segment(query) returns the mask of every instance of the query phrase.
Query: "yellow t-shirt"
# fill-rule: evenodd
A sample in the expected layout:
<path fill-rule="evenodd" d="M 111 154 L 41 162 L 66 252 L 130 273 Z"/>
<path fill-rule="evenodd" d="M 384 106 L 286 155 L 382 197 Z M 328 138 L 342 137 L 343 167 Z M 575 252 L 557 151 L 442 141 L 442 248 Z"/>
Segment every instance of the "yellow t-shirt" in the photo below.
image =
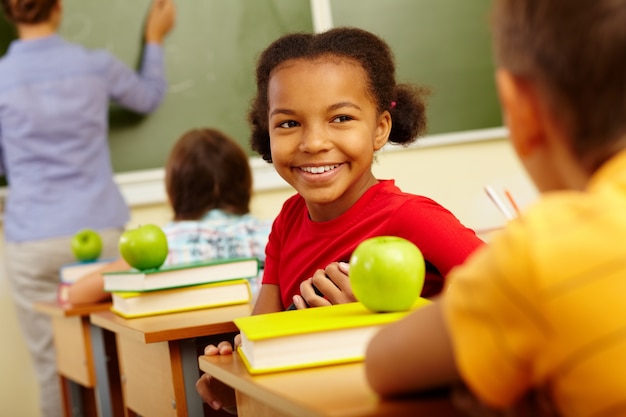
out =
<path fill-rule="evenodd" d="M 495 236 L 490 245 L 476 252 L 465 264 L 451 271 L 448 278 L 449 285 L 442 300 L 445 317 L 452 338 L 457 362 L 463 378 L 476 395 L 488 404 L 501 407 L 509 406 L 531 388 L 546 388 L 561 416 L 626 416 L 626 152 L 622 152 L 604 165 L 593 177 L 586 192 L 558 192 L 546 194 L 520 218 L 509 223 L 503 231 Z"/>

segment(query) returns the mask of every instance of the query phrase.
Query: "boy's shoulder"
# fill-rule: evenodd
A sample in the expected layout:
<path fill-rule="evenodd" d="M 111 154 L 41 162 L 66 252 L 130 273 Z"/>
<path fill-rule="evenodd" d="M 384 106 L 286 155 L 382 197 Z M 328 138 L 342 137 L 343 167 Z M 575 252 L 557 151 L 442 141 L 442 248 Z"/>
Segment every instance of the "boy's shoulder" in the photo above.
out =
<path fill-rule="evenodd" d="M 620 201 L 599 193 L 572 191 L 559 191 L 542 195 L 538 201 L 526 209 L 522 217 L 509 223 L 503 232 L 503 239 L 509 249 L 525 247 L 529 262 L 535 265 L 543 265 L 543 270 L 552 268 L 555 275 L 563 267 L 562 262 L 572 262 L 575 257 L 584 253 L 583 257 L 575 262 L 593 262 L 592 259 L 607 259 L 619 253 L 626 244 L 626 220 L 623 214 L 626 210 L 626 192 Z M 495 237 L 490 246 L 496 243 Z"/>
<path fill-rule="evenodd" d="M 585 227 L 598 227 L 598 231 L 602 230 L 600 224 L 614 224 L 615 228 L 626 227 L 623 214 L 626 210 L 626 151 L 623 151 L 603 165 L 592 177 L 585 191 L 567 190 L 543 193 L 537 202 L 530 206 L 524 213 L 524 222 L 537 229 L 550 229 L 554 232 L 561 230 L 575 229 L 580 230 Z"/>

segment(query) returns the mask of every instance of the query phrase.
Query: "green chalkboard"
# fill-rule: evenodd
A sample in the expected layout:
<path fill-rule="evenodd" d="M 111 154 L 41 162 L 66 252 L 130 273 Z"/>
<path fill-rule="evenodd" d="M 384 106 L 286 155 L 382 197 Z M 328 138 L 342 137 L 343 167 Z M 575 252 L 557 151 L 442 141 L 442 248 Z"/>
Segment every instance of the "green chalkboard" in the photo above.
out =
<path fill-rule="evenodd" d="M 173 143 L 185 131 L 193 127 L 211 126 L 219 128 L 236 138 L 250 152 L 248 142 L 249 131 L 246 120 L 247 107 L 254 91 L 254 62 L 259 52 L 280 35 L 293 31 L 313 31 L 310 0 L 177 0 L 177 24 L 165 43 L 169 90 L 163 105 L 153 114 L 140 116 L 112 107 L 110 141 L 114 171 L 124 172 L 162 167 Z M 491 0 L 329 0 L 333 26 L 357 26 L 378 34 L 390 44 L 395 53 L 399 80 L 413 82 L 429 87 L 432 92 L 428 104 L 429 134 L 463 131 L 503 126 L 494 83 L 488 15 Z M 64 17 L 60 31 L 67 39 L 92 48 L 106 48 L 128 64 L 137 68 L 141 51 L 142 27 L 151 0 L 64 0 Z M 14 35 L 12 28 L 0 20 L 0 54 Z"/>
<path fill-rule="evenodd" d="M 247 107 L 254 92 L 254 65 L 257 54 L 272 41 L 284 33 L 294 31 L 312 31 L 312 20 L 309 0 L 176 0 L 177 19 L 175 27 L 164 42 L 169 86 L 168 93 L 161 107 L 151 115 L 141 116 L 113 107 L 110 119 L 110 145 L 115 172 L 124 172 L 162 167 L 173 143 L 188 129 L 207 126 L 219 128 L 234 137 L 252 154 L 248 146 L 249 131 L 246 120 Z M 141 51 L 142 27 L 151 0 L 64 0 L 64 17 L 59 31 L 65 38 L 92 48 L 105 48 L 132 67 L 138 67 Z"/>
<path fill-rule="evenodd" d="M 391 45 L 396 58 L 398 77 L 400 81 L 410 81 L 430 88 L 431 92 L 428 103 L 428 134 L 445 133 L 503 126 L 494 81 L 494 68 L 492 60 L 488 16 L 491 0 L 331 0 L 333 26 L 356 26 L 373 32 L 384 38 Z"/>

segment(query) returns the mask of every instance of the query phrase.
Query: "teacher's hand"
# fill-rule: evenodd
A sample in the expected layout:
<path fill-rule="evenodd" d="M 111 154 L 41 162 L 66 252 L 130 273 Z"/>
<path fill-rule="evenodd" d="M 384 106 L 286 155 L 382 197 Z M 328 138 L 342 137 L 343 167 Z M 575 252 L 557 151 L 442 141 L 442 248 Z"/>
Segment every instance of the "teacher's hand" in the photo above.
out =
<path fill-rule="evenodd" d="M 176 14 L 173 0 L 153 0 L 147 21 L 145 32 L 146 42 L 161 44 L 164 38 L 170 31 L 173 28 Z"/>

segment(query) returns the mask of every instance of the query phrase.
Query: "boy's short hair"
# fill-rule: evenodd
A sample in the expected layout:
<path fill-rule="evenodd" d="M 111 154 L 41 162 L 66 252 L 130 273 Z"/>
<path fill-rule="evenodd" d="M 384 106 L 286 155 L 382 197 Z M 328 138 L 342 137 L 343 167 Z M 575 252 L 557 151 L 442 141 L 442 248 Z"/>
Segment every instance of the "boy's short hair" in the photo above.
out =
<path fill-rule="evenodd" d="M 249 213 L 249 207 L 252 191 L 252 175 L 248 156 L 240 145 L 221 131 L 214 129 L 195 129 L 184 134 L 173 147 L 168 158 L 165 177 L 166 189 L 174 214 L 174 220 L 198 220 L 211 209 L 220 209 L 233 214 L 243 215 Z"/>
<path fill-rule="evenodd" d="M 572 141 L 572 149 L 581 161 L 592 163 L 594 169 L 604 161 L 605 155 L 616 140 L 624 139 L 626 129 L 626 0 L 496 0 L 493 11 L 492 26 L 494 33 L 494 49 L 498 66 L 506 69 L 515 75 L 539 86 L 553 113 L 563 125 Z"/>

